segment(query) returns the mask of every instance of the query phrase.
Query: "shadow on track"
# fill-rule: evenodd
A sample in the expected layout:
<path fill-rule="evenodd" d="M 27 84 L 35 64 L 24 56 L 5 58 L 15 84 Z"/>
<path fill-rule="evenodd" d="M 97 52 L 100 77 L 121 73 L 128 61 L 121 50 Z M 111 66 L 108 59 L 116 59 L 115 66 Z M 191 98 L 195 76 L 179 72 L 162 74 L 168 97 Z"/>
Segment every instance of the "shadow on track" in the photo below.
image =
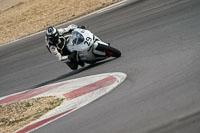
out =
<path fill-rule="evenodd" d="M 111 61 L 116 59 L 117 58 L 113 58 L 111 59 L 106 60 L 93 64 L 94 65 L 89 65 L 84 67 L 77 70 L 72 71 L 66 74 L 64 74 L 54 79 L 41 83 L 30 88 L 36 88 L 46 85 L 53 83 L 58 81 L 69 77 L 75 75 L 84 71 L 95 67 Z"/>

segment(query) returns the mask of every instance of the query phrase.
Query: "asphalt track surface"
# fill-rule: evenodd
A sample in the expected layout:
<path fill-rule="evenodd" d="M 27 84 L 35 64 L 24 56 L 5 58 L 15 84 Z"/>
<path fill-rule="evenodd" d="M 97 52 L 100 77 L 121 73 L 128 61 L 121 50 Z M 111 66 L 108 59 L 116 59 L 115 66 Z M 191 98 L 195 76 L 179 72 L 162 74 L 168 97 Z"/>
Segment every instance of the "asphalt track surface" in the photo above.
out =
<path fill-rule="evenodd" d="M 109 94 L 90 104 L 33 132 L 52 133 L 62 133 L 66 132 L 73 133 L 200 133 L 200 28 L 199 24 L 200 20 L 200 0 L 141 0 L 137 2 L 129 1 L 124 5 L 102 13 L 92 15 L 76 21 L 73 23 L 90 26 L 88 28 L 103 40 L 111 43 L 111 45 L 121 50 L 123 56 L 115 60 L 111 59 L 93 66 L 87 66 L 76 71 L 71 71 L 66 65 L 61 63 L 46 50 L 44 43 L 44 33 L 43 33 L 0 47 L 0 97 L 9 94 L 60 81 L 91 75 L 110 72 L 123 72 L 127 74 L 127 79 L 119 86 Z"/>

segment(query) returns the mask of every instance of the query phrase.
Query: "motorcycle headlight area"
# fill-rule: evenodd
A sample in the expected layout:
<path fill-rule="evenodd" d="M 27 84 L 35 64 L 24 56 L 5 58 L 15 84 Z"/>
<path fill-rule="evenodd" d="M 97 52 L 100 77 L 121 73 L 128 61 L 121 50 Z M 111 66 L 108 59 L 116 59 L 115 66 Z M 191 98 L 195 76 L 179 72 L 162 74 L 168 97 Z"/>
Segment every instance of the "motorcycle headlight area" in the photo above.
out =
<path fill-rule="evenodd" d="M 77 31 L 73 31 L 71 36 L 70 39 L 69 39 L 72 44 L 75 45 L 82 44 L 80 43 L 84 42 L 84 36 L 78 32 Z"/>

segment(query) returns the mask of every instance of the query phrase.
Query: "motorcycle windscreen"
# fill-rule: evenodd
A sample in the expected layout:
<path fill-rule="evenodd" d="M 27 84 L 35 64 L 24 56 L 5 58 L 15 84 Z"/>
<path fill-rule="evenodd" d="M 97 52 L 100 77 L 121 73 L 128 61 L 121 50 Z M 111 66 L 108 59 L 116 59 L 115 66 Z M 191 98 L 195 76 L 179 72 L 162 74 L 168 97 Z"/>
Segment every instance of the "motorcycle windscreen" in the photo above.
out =
<path fill-rule="evenodd" d="M 73 31 L 72 34 L 71 38 L 72 42 L 74 45 L 78 45 L 82 43 L 83 41 L 84 43 L 84 36 L 78 32 L 77 31 Z"/>
<path fill-rule="evenodd" d="M 85 40 L 84 36 L 80 33 L 76 31 L 73 31 L 71 36 L 69 38 L 69 42 L 67 46 L 68 48 L 71 52 L 76 51 L 84 51 L 88 49 L 88 46 L 84 44 L 84 40 Z"/>

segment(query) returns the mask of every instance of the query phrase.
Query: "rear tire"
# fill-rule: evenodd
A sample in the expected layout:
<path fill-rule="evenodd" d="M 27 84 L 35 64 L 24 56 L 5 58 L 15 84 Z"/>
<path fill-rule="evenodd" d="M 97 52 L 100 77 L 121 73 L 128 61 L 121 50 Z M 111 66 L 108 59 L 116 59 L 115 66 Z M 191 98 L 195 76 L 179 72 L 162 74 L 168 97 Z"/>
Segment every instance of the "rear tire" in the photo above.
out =
<path fill-rule="evenodd" d="M 118 58 L 119 57 L 121 56 L 121 52 L 117 49 L 106 45 L 98 44 L 97 48 L 96 49 L 106 53 L 107 55 Z"/>

